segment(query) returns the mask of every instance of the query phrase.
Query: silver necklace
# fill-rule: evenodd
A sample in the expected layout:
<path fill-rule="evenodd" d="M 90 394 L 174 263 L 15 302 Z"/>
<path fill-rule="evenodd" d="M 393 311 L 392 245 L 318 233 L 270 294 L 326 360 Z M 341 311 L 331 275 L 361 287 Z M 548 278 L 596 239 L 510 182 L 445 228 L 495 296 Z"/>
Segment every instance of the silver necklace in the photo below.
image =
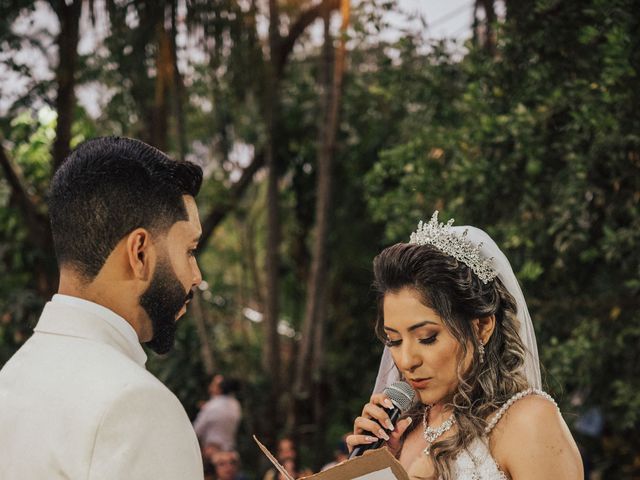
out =
<path fill-rule="evenodd" d="M 436 440 L 447 431 L 450 430 L 455 423 L 455 418 L 453 413 L 437 428 L 433 428 L 428 425 L 428 415 L 433 405 L 426 405 L 423 417 L 423 435 L 428 444 L 428 446 L 422 451 L 426 455 L 430 455 L 431 446 L 434 442 Z"/>

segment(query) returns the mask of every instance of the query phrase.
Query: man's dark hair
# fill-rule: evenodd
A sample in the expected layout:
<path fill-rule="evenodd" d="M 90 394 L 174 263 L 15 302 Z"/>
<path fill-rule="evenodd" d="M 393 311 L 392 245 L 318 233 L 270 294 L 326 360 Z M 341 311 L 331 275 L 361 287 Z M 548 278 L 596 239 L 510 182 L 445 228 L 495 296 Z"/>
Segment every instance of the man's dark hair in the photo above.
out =
<path fill-rule="evenodd" d="M 162 233 L 169 229 L 175 222 L 189 219 L 182 195 L 196 196 L 202 183 L 202 169 L 193 163 L 176 161 L 155 148 L 139 140 L 117 137 L 103 137 L 84 142 L 70 154 L 54 175 L 50 188 L 49 209 L 54 245 L 59 266 L 67 265 L 75 269 L 89 281 L 95 278 L 106 260 L 119 241 L 136 228 L 145 228 L 154 233 Z"/>

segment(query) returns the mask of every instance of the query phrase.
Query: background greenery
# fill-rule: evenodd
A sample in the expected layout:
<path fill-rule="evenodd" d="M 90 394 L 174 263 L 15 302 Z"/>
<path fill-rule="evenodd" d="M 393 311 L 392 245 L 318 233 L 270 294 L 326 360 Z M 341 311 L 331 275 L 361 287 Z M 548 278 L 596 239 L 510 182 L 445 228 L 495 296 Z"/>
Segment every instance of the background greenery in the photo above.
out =
<path fill-rule="evenodd" d="M 19 95 L 1 94 L 10 101 L 0 120 L 2 176 L 0 192 L 0 366 L 28 337 L 42 306 L 55 287 L 55 266 L 46 225 L 46 189 L 53 170 L 70 148 L 88 137 L 113 134 L 134 136 L 203 165 L 207 176 L 199 202 L 203 219 L 211 226 L 199 259 L 206 281 L 187 319 L 181 322 L 177 350 L 165 358 L 151 355 L 149 368 L 170 386 L 193 417 L 213 371 L 241 378 L 245 420 L 239 446 L 247 469 L 255 471 L 261 458 L 249 437 L 256 432 L 270 444 L 283 432 L 296 435 L 306 463 L 316 467 L 329 460 L 336 440 L 347 431 L 370 392 L 381 350 L 373 335 L 374 304 L 370 289 L 372 257 L 386 245 L 406 240 L 418 221 L 439 208 L 442 217 L 482 227 L 502 246 L 521 280 L 537 331 L 548 391 L 557 399 L 572 429 L 580 415 L 597 409 L 604 417 L 603 429 L 593 436 L 579 427 L 574 433 L 600 478 L 635 478 L 639 477 L 640 345 L 640 82 L 640 3 L 632 0 L 539 0 L 532 2 L 476 2 L 473 35 L 464 46 L 408 32 L 389 42 L 379 35 L 387 11 L 397 8 L 393 1 L 352 1 L 345 70 L 339 96 L 332 97 L 340 112 L 332 155 L 325 286 L 318 329 L 309 334 L 318 339 L 301 396 L 295 388 L 302 344 L 319 221 L 317 212 L 319 165 L 328 112 L 327 87 L 340 76 L 333 62 L 344 39 L 334 25 L 320 41 L 309 32 L 325 18 L 340 17 L 340 1 L 239 2 L 171 1 L 42 2 L 0 1 L 1 64 L 28 82 Z M 98 113 L 88 113 L 73 96 L 82 89 L 97 92 Z M 16 53 L 26 51 L 41 56 L 49 74 L 40 74 Z M 24 29 L 24 24 L 44 12 L 57 27 Z M 268 37 L 264 26 L 275 17 L 280 37 Z M 277 229 L 267 207 L 276 203 L 279 218 Z M 91 48 L 78 49 L 78 41 L 93 37 Z M 275 281 L 268 257 L 276 251 Z M 274 291 L 279 304 L 268 310 Z M 278 231 L 275 250 L 269 232 Z M 276 178 L 275 198 L 268 183 Z M 275 348 L 277 364 L 266 352 Z"/>

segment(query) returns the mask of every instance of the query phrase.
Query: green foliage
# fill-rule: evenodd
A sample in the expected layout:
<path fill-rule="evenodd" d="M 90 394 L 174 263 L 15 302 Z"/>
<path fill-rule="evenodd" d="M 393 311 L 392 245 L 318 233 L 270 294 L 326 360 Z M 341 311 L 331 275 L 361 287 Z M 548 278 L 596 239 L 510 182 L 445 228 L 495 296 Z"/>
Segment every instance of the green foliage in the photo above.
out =
<path fill-rule="evenodd" d="M 37 263 L 50 264 L 55 261 L 48 253 L 34 248 L 29 248 L 25 221 L 8 184 L 4 176 L 0 181 L 0 256 L 3 260 L 0 264 L 0 311 L 3 312 L 0 318 L 0 365 L 4 363 L 27 338 L 36 322 L 45 300 L 38 294 L 33 273 L 34 267 Z M 55 138 L 56 112 L 48 107 L 43 107 L 36 111 L 24 111 L 9 122 L 4 147 L 11 146 L 6 155 L 13 160 L 19 171 L 39 213 L 46 214 L 46 197 L 49 181 L 51 177 L 51 148 Z M 72 147 L 95 134 L 83 111 L 78 109 L 72 131 Z"/>
<path fill-rule="evenodd" d="M 3 313 L 0 319 L 0 365 L 4 363 L 28 336 L 37 319 L 37 313 L 42 308 L 43 302 L 33 287 L 30 271 L 35 261 L 42 261 L 42 252 L 24 248 L 27 234 L 20 210 L 16 206 L 7 181 L 3 177 L 0 184 L 0 255 L 4 260 L 0 265 L 0 309 Z M 55 136 L 55 113 L 44 107 L 37 115 L 25 112 L 12 120 L 9 140 L 13 142 L 13 147 L 9 153 L 29 183 L 31 195 L 42 197 L 46 189 L 50 175 L 49 151 Z"/>

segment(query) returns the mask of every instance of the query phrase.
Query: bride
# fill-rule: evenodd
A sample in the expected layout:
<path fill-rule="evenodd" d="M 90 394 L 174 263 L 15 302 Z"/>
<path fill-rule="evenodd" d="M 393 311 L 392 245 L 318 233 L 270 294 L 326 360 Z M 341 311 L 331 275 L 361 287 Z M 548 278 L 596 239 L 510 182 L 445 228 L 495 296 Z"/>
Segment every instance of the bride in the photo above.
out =
<path fill-rule="evenodd" d="M 374 260 L 374 283 L 379 299 L 376 332 L 386 345 L 376 384 L 375 392 L 401 378 L 411 384 L 419 400 L 393 428 L 383 407 L 391 405 L 383 393 L 374 393 L 354 423 L 354 432 L 346 439 L 350 448 L 384 439 L 412 479 L 473 480 L 526 480 L 530 479 L 581 480 L 583 476 L 581 459 L 575 443 L 553 399 L 542 391 L 537 349 L 533 328 L 523 295 L 508 260 L 486 232 L 473 227 L 452 227 L 453 219 L 445 225 L 437 221 L 437 210 L 428 223 L 420 223 L 409 243 L 396 244 L 384 250 Z"/>

